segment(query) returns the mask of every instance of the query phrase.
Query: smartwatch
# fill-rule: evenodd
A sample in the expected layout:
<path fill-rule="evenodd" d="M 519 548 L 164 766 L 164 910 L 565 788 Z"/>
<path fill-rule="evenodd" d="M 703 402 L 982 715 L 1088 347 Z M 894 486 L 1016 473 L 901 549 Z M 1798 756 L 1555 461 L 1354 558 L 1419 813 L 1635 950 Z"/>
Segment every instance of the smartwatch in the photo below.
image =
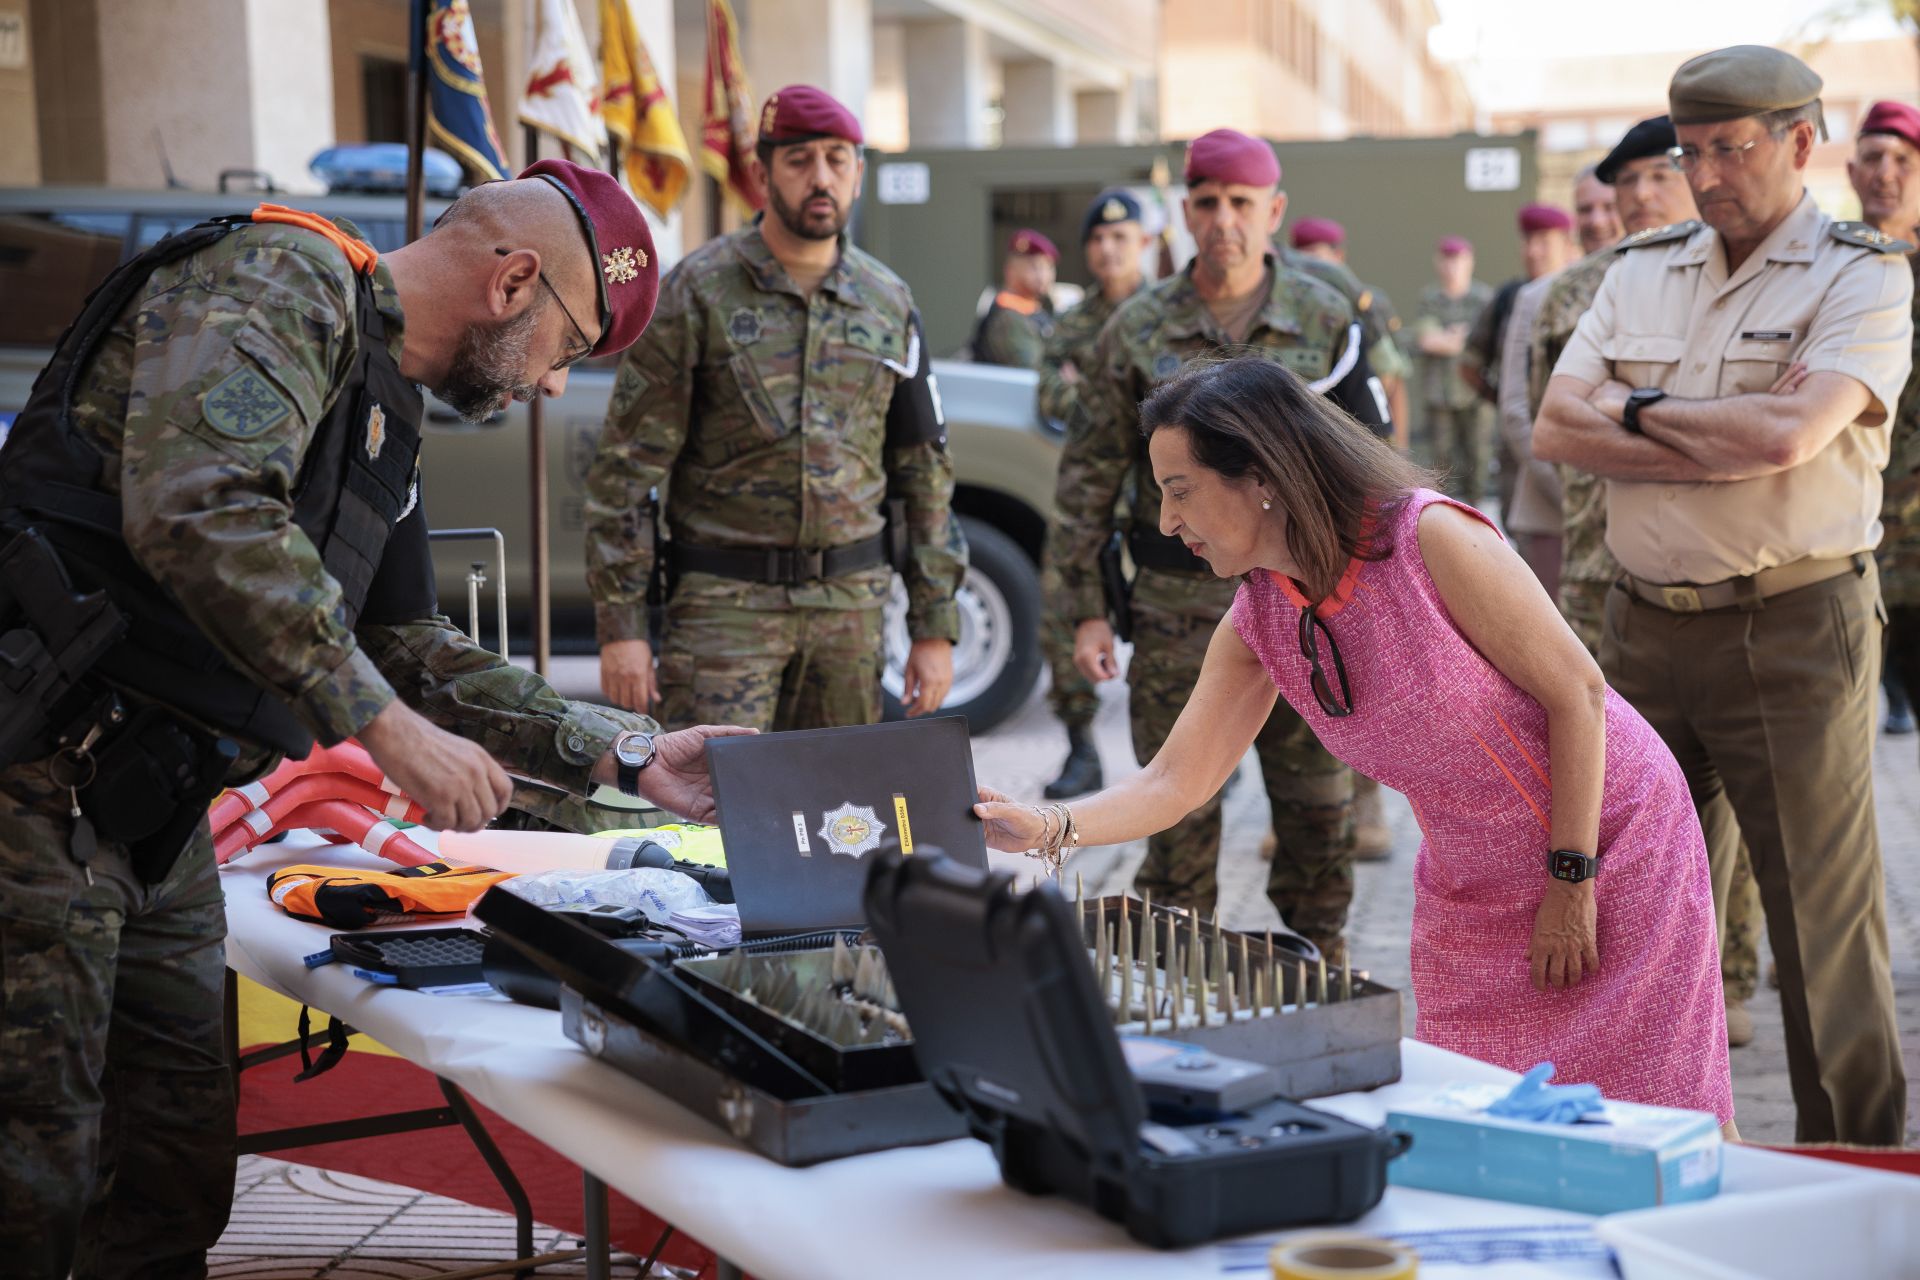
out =
<path fill-rule="evenodd" d="M 639 797 L 638 774 L 655 759 L 654 735 L 640 731 L 626 731 L 615 738 L 611 748 L 616 762 L 616 787 L 627 796 Z"/>
<path fill-rule="evenodd" d="M 1580 883 L 1597 877 L 1602 859 L 1601 855 L 1588 855 L 1568 850 L 1553 850 L 1547 856 L 1548 872 L 1551 877 L 1571 883 Z"/>
<path fill-rule="evenodd" d="M 1632 390 L 1626 398 L 1623 409 L 1622 424 L 1627 431 L 1636 434 L 1643 434 L 1639 421 L 1639 414 L 1641 410 L 1666 398 L 1668 393 L 1661 388 L 1645 387 Z"/>

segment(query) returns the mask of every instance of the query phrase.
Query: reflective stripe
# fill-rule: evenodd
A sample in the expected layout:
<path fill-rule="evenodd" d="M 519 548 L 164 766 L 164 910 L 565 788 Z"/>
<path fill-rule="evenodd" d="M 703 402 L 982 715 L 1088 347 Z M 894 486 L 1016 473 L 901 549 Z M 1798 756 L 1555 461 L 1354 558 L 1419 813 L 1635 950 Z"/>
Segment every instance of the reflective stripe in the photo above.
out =
<path fill-rule="evenodd" d="M 273 827 L 273 819 L 262 809 L 252 809 L 242 816 L 241 821 L 257 835 L 263 837 L 269 834 Z"/>
<path fill-rule="evenodd" d="M 235 793 L 248 800 L 253 808 L 258 808 L 265 805 L 271 794 L 263 782 L 256 781 L 234 789 Z"/>
<path fill-rule="evenodd" d="M 359 842 L 362 848 L 368 852 L 377 855 L 381 854 L 388 841 L 399 834 L 399 830 L 389 822 L 383 820 L 374 824 Z"/>
<path fill-rule="evenodd" d="M 379 784 L 382 790 L 394 795 L 399 795 L 403 793 L 401 787 L 390 778 L 383 774 Z"/>
<path fill-rule="evenodd" d="M 1360 325 L 1356 322 L 1349 325 L 1347 345 L 1332 371 L 1326 377 L 1309 383 L 1310 390 L 1318 394 L 1324 394 L 1337 386 L 1353 369 L 1358 361 L 1362 337 Z"/>
<path fill-rule="evenodd" d="M 392 799 L 385 805 L 382 811 L 387 818 L 405 821 L 407 813 L 411 806 L 411 801 L 405 795 L 395 792 Z"/>

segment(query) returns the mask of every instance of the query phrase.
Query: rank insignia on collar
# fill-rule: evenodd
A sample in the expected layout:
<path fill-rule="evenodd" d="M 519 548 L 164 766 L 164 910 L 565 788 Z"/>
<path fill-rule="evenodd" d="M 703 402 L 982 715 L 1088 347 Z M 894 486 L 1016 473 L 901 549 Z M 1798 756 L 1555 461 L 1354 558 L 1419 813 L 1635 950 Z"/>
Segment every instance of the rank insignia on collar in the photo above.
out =
<path fill-rule="evenodd" d="M 621 246 L 603 255 L 603 272 L 610 284 L 624 284 L 638 278 L 639 270 L 647 265 L 647 257 L 644 250 L 629 246 Z"/>
<path fill-rule="evenodd" d="M 822 827 L 816 832 L 828 843 L 831 854 L 851 856 L 856 859 L 879 847 L 885 827 L 872 807 L 848 802 L 825 814 Z"/>
<path fill-rule="evenodd" d="M 384 409 L 376 402 L 371 407 L 366 425 L 365 440 L 365 450 L 370 461 L 378 460 L 386 438 L 386 427 Z"/>

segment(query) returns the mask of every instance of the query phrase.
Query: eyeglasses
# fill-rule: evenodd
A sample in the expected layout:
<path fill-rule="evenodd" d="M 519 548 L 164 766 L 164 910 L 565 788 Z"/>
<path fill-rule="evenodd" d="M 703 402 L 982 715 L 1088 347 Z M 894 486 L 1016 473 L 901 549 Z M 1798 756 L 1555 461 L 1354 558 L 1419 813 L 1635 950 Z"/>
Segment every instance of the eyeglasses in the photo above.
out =
<path fill-rule="evenodd" d="M 1320 707 L 1329 717 L 1343 718 L 1352 714 L 1353 701 L 1343 661 L 1329 629 L 1313 607 L 1302 609 L 1299 639 L 1302 655 L 1311 663 L 1310 685 Z M 1324 635 L 1340 693 L 1337 699 L 1320 658 L 1318 640 L 1319 635 Z"/>
<path fill-rule="evenodd" d="M 591 354 L 593 344 L 588 340 L 584 331 L 542 269 L 537 272 L 539 281 L 551 296 L 575 331 L 580 346 L 573 354 L 554 366 L 556 372 L 570 367 Z M 495 252 L 497 256 L 508 256 L 513 250 L 496 247 Z"/>
<path fill-rule="evenodd" d="M 1740 145 L 1714 144 L 1705 149 L 1691 146 L 1675 146 L 1668 149 L 1666 155 L 1674 168 L 1685 174 L 1694 174 L 1705 161 L 1721 171 L 1743 167 L 1749 153 L 1763 138 L 1756 137 Z M 1773 137 L 1778 135 L 1770 133 L 1762 136 Z"/>

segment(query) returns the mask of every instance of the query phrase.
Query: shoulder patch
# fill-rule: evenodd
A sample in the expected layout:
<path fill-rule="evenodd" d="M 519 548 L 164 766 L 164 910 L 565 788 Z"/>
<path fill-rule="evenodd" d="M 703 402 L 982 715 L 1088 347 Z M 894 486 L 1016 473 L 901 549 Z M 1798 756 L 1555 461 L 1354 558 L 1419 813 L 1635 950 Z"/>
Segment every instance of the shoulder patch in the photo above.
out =
<path fill-rule="evenodd" d="M 250 368 L 241 367 L 230 374 L 202 397 L 202 412 L 205 419 L 221 434 L 236 440 L 249 440 L 259 437 L 293 413 L 293 404 L 269 380 Z"/>
<path fill-rule="evenodd" d="M 1830 224 L 1829 230 L 1832 237 L 1840 242 L 1877 251 L 1886 254 L 1903 254 L 1913 252 L 1915 247 L 1912 243 L 1889 235 L 1866 223 L 1855 221 L 1837 222 Z"/>
<path fill-rule="evenodd" d="M 1662 243 L 1688 238 L 1703 225 L 1699 220 L 1687 220 L 1645 230 L 1627 236 L 1615 246 L 1615 251 L 1620 252 Z"/>

